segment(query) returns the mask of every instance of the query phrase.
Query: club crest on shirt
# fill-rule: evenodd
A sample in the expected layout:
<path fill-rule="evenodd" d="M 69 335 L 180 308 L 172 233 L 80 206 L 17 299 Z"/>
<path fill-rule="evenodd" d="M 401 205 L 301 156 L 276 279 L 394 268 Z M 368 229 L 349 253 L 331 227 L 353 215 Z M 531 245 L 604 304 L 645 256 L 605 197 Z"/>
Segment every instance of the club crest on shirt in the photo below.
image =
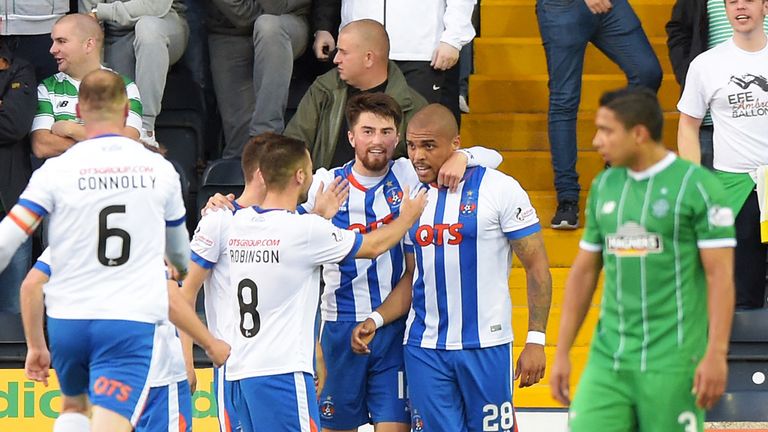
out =
<path fill-rule="evenodd" d="M 660 199 L 652 204 L 651 210 L 653 215 L 657 218 L 661 218 L 667 215 L 670 209 L 670 205 L 668 201 L 663 199 Z"/>
<path fill-rule="evenodd" d="M 424 429 L 424 424 L 423 420 L 421 416 L 417 414 L 414 414 L 412 418 L 412 427 L 413 431 L 423 431 Z"/>
<path fill-rule="evenodd" d="M 663 244 L 662 239 L 658 234 L 649 232 L 645 228 L 634 222 L 628 222 L 619 227 L 616 233 L 606 236 L 606 246 L 607 252 L 618 257 L 644 257 L 650 254 L 661 253 L 663 250 Z"/>
<path fill-rule="evenodd" d="M 392 180 L 385 182 L 383 192 L 386 200 L 391 207 L 398 207 L 402 203 L 403 197 L 403 192 Z"/>
<path fill-rule="evenodd" d="M 465 193 L 462 201 L 460 205 L 460 213 L 465 216 L 473 214 L 477 208 L 476 199 L 472 190 Z"/>
<path fill-rule="evenodd" d="M 328 419 L 333 419 L 335 412 L 335 408 L 334 404 L 331 400 L 331 397 L 329 397 L 321 403 L 320 408 L 320 413 L 323 418 Z"/>

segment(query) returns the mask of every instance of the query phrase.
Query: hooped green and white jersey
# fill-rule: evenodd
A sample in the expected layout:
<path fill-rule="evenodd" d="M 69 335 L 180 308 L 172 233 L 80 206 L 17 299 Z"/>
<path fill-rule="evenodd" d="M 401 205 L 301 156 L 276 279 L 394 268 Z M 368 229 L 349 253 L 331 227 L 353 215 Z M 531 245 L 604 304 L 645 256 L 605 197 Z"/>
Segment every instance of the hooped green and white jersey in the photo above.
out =
<path fill-rule="evenodd" d="M 42 129 L 50 130 L 55 122 L 61 120 L 73 121 L 82 124 L 82 120 L 76 114 L 80 81 L 76 80 L 65 73 L 60 72 L 43 80 L 38 86 L 38 108 L 32 124 L 31 131 Z M 129 112 L 125 124 L 142 132 L 142 121 L 143 109 L 137 85 L 130 79 L 121 75 L 125 83 L 127 95 L 129 102 Z M 110 70 L 110 69 L 102 67 L 102 69 Z"/>
<path fill-rule="evenodd" d="M 708 325 L 707 284 L 698 249 L 736 246 L 733 211 L 723 204 L 724 192 L 717 179 L 706 170 L 670 154 L 645 172 L 633 172 L 625 168 L 609 168 L 598 175 L 592 183 L 586 211 L 587 224 L 579 248 L 594 252 L 603 251 L 604 285 L 599 322 L 593 337 L 589 361 L 595 365 L 616 370 L 688 371 L 696 365 L 706 349 Z"/>

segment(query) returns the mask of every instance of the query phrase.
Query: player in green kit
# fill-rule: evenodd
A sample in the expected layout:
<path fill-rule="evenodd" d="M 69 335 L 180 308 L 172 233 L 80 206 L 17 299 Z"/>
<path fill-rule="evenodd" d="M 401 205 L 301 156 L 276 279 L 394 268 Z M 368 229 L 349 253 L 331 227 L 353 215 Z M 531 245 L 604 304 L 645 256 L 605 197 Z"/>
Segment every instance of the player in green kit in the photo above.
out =
<path fill-rule="evenodd" d="M 734 305 L 733 271 L 734 221 L 733 211 L 723 204 L 724 192 L 717 179 L 705 169 L 678 158 L 661 144 L 663 114 L 654 93 L 641 89 L 625 89 L 603 94 L 596 117 L 597 132 L 592 144 L 611 167 L 600 173 L 591 184 L 586 213 L 587 222 L 580 248 L 567 280 L 556 355 L 550 382 L 553 397 L 565 405 L 570 404 L 569 384 L 570 370 L 569 351 L 591 305 L 601 267 L 605 271 L 599 323 L 593 336 L 589 359 L 570 411 L 570 431 L 631 432 L 703 432 L 704 409 L 712 407 L 724 390 L 727 376 L 726 358 Z"/>

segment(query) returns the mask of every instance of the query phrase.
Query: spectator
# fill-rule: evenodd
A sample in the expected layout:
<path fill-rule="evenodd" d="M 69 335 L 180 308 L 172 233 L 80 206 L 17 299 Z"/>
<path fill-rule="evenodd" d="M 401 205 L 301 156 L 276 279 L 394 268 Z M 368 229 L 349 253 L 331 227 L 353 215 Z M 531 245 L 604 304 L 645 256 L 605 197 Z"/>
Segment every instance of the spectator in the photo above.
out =
<path fill-rule="evenodd" d="M 33 64 L 36 77 L 36 83 L 41 81 L 45 78 L 56 73 L 56 63 L 48 52 L 51 43 L 50 36 L 51 30 L 56 20 L 70 11 L 70 0 L 12 0 L 0 2 L 0 39 L 17 58 L 22 58 Z"/>
<path fill-rule="evenodd" d="M 569 3 L 556 0 L 536 0 L 536 10 L 539 27 L 547 60 L 549 79 L 548 131 L 558 203 L 558 208 L 551 222 L 552 229 L 576 229 L 579 225 L 579 196 L 580 188 L 576 171 L 577 149 L 576 122 L 581 93 L 581 81 L 585 50 L 589 41 L 618 64 L 626 74 L 629 86 L 645 86 L 656 92 L 660 86 L 662 77 L 661 67 L 636 15 L 627 0 L 577 0 Z"/>
<path fill-rule="evenodd" d="M 340 15 L 342 27 L 350 22 L 362 19 L 373 19 L 384 25 L 390 37 L 391 48 L 389 58 L 397 63 L 410 86 L 421 94 L 430 103 L 441 103 L 452 111 L 456 119 L 460 122 L 459 97 L 459 71 L 458 62 L 460 49 L 474 38 L 475 32 L 471 21 L 475 0 L 424 0 L 416 2 L 405 0 L 316 0 L 324 5 L 316 6 L 314 15 L 316 30 L 314 47 L 316 56 L 321 60 L 328 57 L 322 53 L 333 49 L 333 28 L 329 28 Z"/>
<path fill-rule="evenodd" d="M 4 218 L 13 206 L 29 180 L 31 173 L 27 136 L 35 113 L 36 101 L 35 88 L 36 82 L 33 66 L 24 59 L 16 58 L 8 46 L 0 42 L 0 219 Z M 8 267 L 0 273 L 0 311 L 5 312 L 19 313 L 19 288 L 31 264 L 31 242 L 29 238 L 17 251 Z"/>
<path fill-rule="evenodd" d="M 668 38 L 667 42 L 670 60 L 672 64 L 677 82 L 684 88 L 686 76 L 690 62 L 701 53 L 729 39 L 734 33 L 726 15 L 724 2 L 700 0 L 677 0 L 672 11 L 672 16 L 666 27 Z M 699 134 L 701 157 L 701 165 L 709 168 L 713 168 L 713 130 L 711 114 L 707 113 L 702 122 Z M 764 22 L 764 28 L 768 29 L 768 22 Z"/>
<path fill-rule="evenodd" d="M 405 155 L 404 133 L 408 122 L 418 109 L 427 105 L 425 99 L 409 86 L 395 63 L 388 60 L 389 50 L 389 39 L 386 31 L 382 25 L 372 20 L 358 20 L 350 23 L 341 30 L 338 39 L 338 51 L 333 59 L 337 67 L 316 79 L 301 101 L 296 113 L 287 126 L 285 135 L 302 140 L 308 144 L 315 169 L 340 166 L 354 158 L 354 150 L 349 144 L 347 135 L 349 130 L 344 118 L 345 105 L 349 97 L 360 92 L 384 92 L 396 100 L 404 112 L 404 121 L 397 127 L 401 137 L 394 157 Z"/>
<path fill-rule="evenodd" d="M 765 300 L 767 245 L 762 244 L 760 238 L 760 212 L 753 174 L 759 167 L 768 165 L 768 116 L 764 107 L 768 90 L 768 40 L 764 26 L 766 1 L 734 0 L 725 3 L 726 16 L 734 30 L 733 37 L 699 55 L 691 62 L 687 72 L 683 94 L 677 106 L 681 113 L 678 126 L 678 146 L 681 157 L 700 164 L 699 130 L 707 110 L 711 113 L 714 128 L 713 141 L 714 146 L 713 165 L 716 174 L 726 189 L 729 205 L 736 214 L 735 227 L 736 231 L 735 268 L 736 307 L 742 309 L 762 308 Z"/>
<path fill-rule="evenodd" d="M 100 54 L 103 41 L 103 32 L 95 19 L 83 14 L 71 14 L 60 18 L 53 27 L 51 37 L 53 41 L 50 51 L 57 63 L 59 73 L 45 79 L 38 87 L 38 102 L 37 113 L 32 124 L 32 152 L 39 158 L 47 158 L 57 156 L 65 151 L 73 144 L 86 138 L 82 120 L 76 115 L 77 95 L 81 79 L 90 72 L 103 67 L 100 62 Z M 124 77 L 127 93 L 131 103 L 124 134 L 132 138 L 140 138 L 142 107 L 137 87 L 133 82 Z"/>
<path fill-rule="evenodd" d="M 142 139 L 146 142 L 155 143 L 155 120 L 160 111 L 169 67 L 180 59 L 186 49 L 189 31 L 184 15 L 185 8 L 181 0 L 155 0 L 151 1 L 123 0 L 80 0 L 80 13 L 88 13 L 104 24 L 105 38 L 104 56 L 107 66 L 135 81 L 141 95 L 143 104 L 142 127 Z"/>
<path fill-rule="evenodd" d="M 307 17 L 310 9 L 310 0 L 212 0 L 208 5 L 209 50 L 213 82 L 225 137 L 224 158 L 235 158 L 241 155 L 243 147 L 250 137 L 269 131 L 281 133 L 285 127 L 284 120 L 294 60 L 301 55 L 307 44 L 309 28 Z"/>

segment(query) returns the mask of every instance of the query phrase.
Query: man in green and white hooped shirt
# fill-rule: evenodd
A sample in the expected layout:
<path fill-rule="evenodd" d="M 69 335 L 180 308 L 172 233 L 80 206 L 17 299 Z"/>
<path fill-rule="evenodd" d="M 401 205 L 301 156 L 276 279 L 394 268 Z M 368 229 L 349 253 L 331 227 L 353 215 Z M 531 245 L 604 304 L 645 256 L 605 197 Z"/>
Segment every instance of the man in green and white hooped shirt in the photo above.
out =
<path fill-rule="evenodd" d="M 692 61 L 687 74 L 685 88 L 678 104 L 681 113 L 678 128 L 678 144 L 681 157 L 699 164 L 700 158 L 698 130 L 707 109 L 711 112 L 714 128 L 714 170 L 727 192 L 728 204 L 737 215 L 736 228 L 737 246 L 735 251 L 736 307 L 745 309 L 762 308 L 765 300 L 766 257 L 768 246 L 761 244 L 759 223 L 760 213 L 753 175 L 757 168 L 768 163 L 768 42 L 764 28 L 764 21 L 768 6 L 768 0 L 726 0 L 725 5 L 726 14 L 734 31 L 732 38 L 701 54 Z"/>
<path fill-rule="evenodd" d="M 569 351 L 591 305 L 601 267 L 605 271 L 599 323 L 594 333 L 589 359 L 571 408 L 569 424 L 572 432 L 592 431 L 609 432 L 682 432 L 703 431 L 704 410 L 713 406 L 724 390 L 727 377 L 727 351 L 734 305 L 733 276 L 734 219 L 732 210 L 725 205 L 724 189 L 710 171 L 677 157 L 661 144 L 663 116 L 654 93 L 640 89 L 625 89 L 603 95 L 596 117 L 597 132 L 592 145 L 611 166 L 593 180 L 587 203 L 585 232 L 566 284 L 557 348 L 550 384 L 553 397 L 565 405 L 570 403 L 569 379 L 570 371 Z"/>
<path fill-rule="evenodd" d="M 74 144 L 85 139 L 85 130 L 81 120 L 76 114 L 79 87 L 81 79 L 90 72 L 101 68 L 100 55 L 104 39 L 103 31 L 96 20 L 84 14 L 72 14 L 64 16 L 57 21 L 51 32 L 52 44 L 50 51 L 58 65 L 59 73 L 45 79 L 38 87 L 38 106 L 31 130 L 32 151 L 37 157 L 42 159 L 58 156 Z M 129 101 L 129 110 L 123 135 L 138 140 L 142 127 L 142 108 L 137 85 L 123 76 Z"/>

